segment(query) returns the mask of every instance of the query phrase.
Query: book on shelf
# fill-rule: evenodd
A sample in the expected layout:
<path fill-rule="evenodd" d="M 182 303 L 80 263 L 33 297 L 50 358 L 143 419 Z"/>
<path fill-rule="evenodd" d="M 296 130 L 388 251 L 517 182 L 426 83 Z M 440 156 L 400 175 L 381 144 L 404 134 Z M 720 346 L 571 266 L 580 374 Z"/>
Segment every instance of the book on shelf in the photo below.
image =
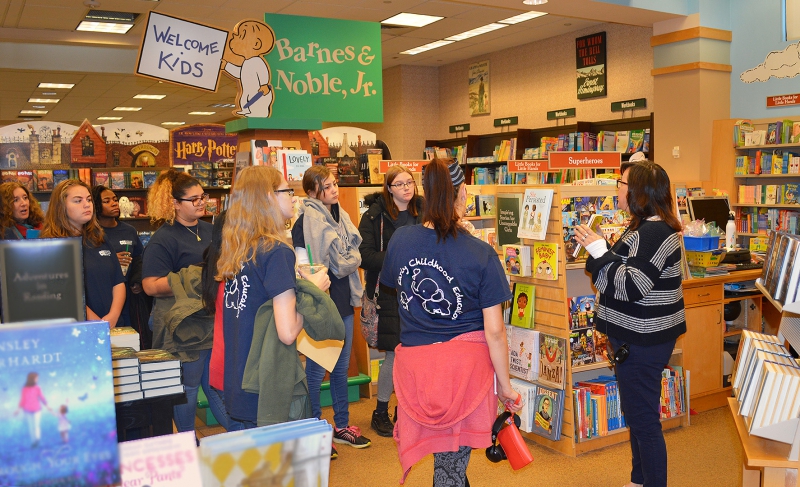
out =
<path fill-rule="evenodd" d="M 510 324 L 517 327 L 526 328 L 534 328 L 535 304 L 535 286 L 531 284 L 519 282 L 515 282 L 513 286 L 513 296 L 511 312 Z"/>
<path fill-rule="evenodd" d="M 112 368 L 131 367 L 135 366 L 138 367 L 139 363 L 138 357 L 136 355 L 136 350 L 131 347 L 116 347 L 112 346 Z"/>
<path fill-rule="evenodd" d="M 535 393 L 536 385 L 524 380 L 516 378 L 511 378 L 510 382 L 513 390 L 521 395 L 521 408 L 517 413 L 520 419 L 519 430 L 529 433 L 532 433 L 533 410 L 531 401 Z M 505 406 L 502 402 L 498 401 L 498 415 L 505 411 Z"/>
<path fill-rule="evenodd" d="M 154 184 L 160 173 L 159 171 L 143 171 L 143 184 L 144 188 L 150 188 Z"/>
<path fill-rule="evenodd" d="M 141 380 L 143 382 L 161 379 L 177 377 L 181 377 L 181 368 L 171 368 L 173 369 L 168 369 L 157 371 L 144 372 L 140 374 Z"/>
<path fill-rule="evenodd" d="M 537 380 L 539 369 L 539 354 L 537 349 L 539 342 L 539 332 L 535 330 L 511 326 L 508 331 L 509 351 L 509 371 L 510 375 L 530 382 Z"/>
<path fill-rule="evenodd" d="M 302 181 L 303 175 L 312 165 L 311 155 L 307 152 L 302 150 L 286 150 L 282 149 L 277 151 L 277 155 L 284 175 L 287 181 Z"/>
<path fill-rule="evenodd" d="M 325 420 L 308 419 L 238 431 L 204 437 L 201 441 L 198 451 L 203 487 L 215 487 L 249 485 L 326 485 L 330 472 L 330 457 L 332 437 L 332 427 Z"/>
<path fill-rule="evenodd" d="M 140 382 L 132 382 L 132 381 L 126 384 L 114 384 L 115 401 L 117 396 L 123 394 L 131 393 L 141 391 L 142 389 Z M 115 402 L 121 402 L 120 400 Z"/>
<path fill-rule="evenodd" d="M 111 328 L 110 335 L 111 337 L 110 342 L 112 347 L 130 347 L 137 351 L 140 351 L 140 338 L 138 332 L 131 327 L 116 327 Z"/>
<path fill-rule="evenodd" d="M 182 380 L 180 376 L 175 377 L 152 380 L 141 380 L 141 389 L 144 390 L 154 389 L 166 387 L 176 386 L 182 384 Z"/>
<path fill-rule="evenodd" d="M 133 206 L 133 209 L 131 215 L 133 217 L 140 218 L 147 217 L 147 197 L 143 196 L 131 196 L 127 198 L 129 199 Z"/>
<path fill-rule="evenodd" d="M 477 204 L 477 198 L 475 194 L 468 192 L 466 198 L 464 212 L 463 217 L 474 217 L 478 215 Z"/>
<path fill-rule="evenodd" d="M 179 433 L 123 442 L 119 442 L 119 452 L 121 468 L 122 486 L 176 487 L 193 486 L 199 487 L 203 485 L 203 480 L 201 476 L 195 436 L 193 432 Z"/>
<path fill-rule="evenodd" d="M 110 185 L 111 189 L 126 189 L 125 178 L 125 173 L 120 171 L 114 171 L 110 173 Z"/>
<path fill-rule="evenodd" d="M 496 199 L 495 195 L 488 195 L 480 194 L 476 196 L 476 200 L 477 214 L 480 216 L 496 216 Z"/>
<path fill-rule="evenodd" d="M 136 376 L 138 381 L 139 370 L 139 366 L 129 366 L 127 367 L 119 367 L 113 368 L 112 372 L 112 376 L 115 378 L 131 376 Z"/>
<path fill-rule="evenodd" d="M 753 412 L 753 408 L 757 399 L 757 390 L 764 370 L 763 366 L 764 362 L 769 361 L 789 365 L 796 364 L 789 353 L 782 345 L 764 343 L 763 349 L 756 345 L 747 356 L 743 358 L 746 364 L 742 381 L 737 398 L 740 406 L 739 413 L 743 416 L 751 417 Z"/>
<path fill-rule="evenodd" d="M 0 471 L 0 485 L 77 485 L 89 487 L 110 485 L 120 481 L 116 420 L 108 324 L 102 321 L 65 323 L 61 320 L 4 324 L 0 329 L 0 363 L 4 372 L 0 375 L 0 386 L 4 392 L 0 397 L 0 404 L 5 412 L 4 426 L 0 431 L 0 456 L 4 459 Z"/>
<path fill-rule="evenodd" d="M 560 389 L 556 389 L 540 385 L 536 385 L 531 399 L 532 427 L 531 432 L 539 435 L 554 441 L 560 440 L 563 419 L 565 390 Z"/>
<path fill-rule="evenodd" d="M 565 385 L 565 381 L 567 341 L 563 338 L 556 336 L 540 332 L 539 337 L 539 373 L 538 382 L 544 385 L 556 388 L 564 389 Z"/>
<path fill-rule="evenodd" d="M 517 234 L 517 238 L 527 238 L 539 240 L 544 240 L 546 235 L 548 225 L 551 206 L 554 192 L 552 189 L 530 188 L 525 190 L 525 192 L 522 203 L 522 216 Z"/>
<path fill-rule="evenodd" d="M 142 373 L 146 372 L 157 371 L 172 369 L 180 369 L 180 360 L 170 352 L 163 350 L 153 349 L 155 350 L 143 350 L 136 352 L 140 362 L 140 369 Z"/>
<path fill-rule="evenodd" d="M 165 387 L 149 389 L 144 389 L 142 390 L 144 398 L 145 399 L 170 395 L 183 394 L 185 390 L 183 384 L 179 384 L 168 387 Z"/>
<path fill-rule="evenodd" d="M 44 170 L 40 169 L 35 171 L 36 183 L 38 191 L 52 191 L 53 187 L 53 170 Z"/>
<path fill-rule="evenodd" d="M 767 361 L 764 365 L 763 376 L 758 388 L 758 399 L 754 407 L 752 419 L 749 426 L 749 432 L 755 433 L 761 428 L 800 417 L 800 368 L 795 364 L 783 364 Z"/>
<path fill-rule="evenodd" d="M 532 267 L 533 277 L 540 280 L 554 281 L 558 279 L 558 243 L 535 242 L 532 249 L 533 258 Z"/>
<path fill-rule="evenodd" d="M 502 245 L 502 253 L 506 274 L 512 276 L 526 277 L 531 275 L 531 247 L 523 245 Z"/>
<path fill-rule="evenodd" d="M 596 295 L 589 295 L 570 297 L 567 304 L 570 317 L 570 329 L 577 329 L 589 327 L 594 327 L 595 321 L 595 315 Z"/>
<path fill-rule="evenodd" d="M 570 330 L 570 335 L 569 342 L 572 367 L 587 365 L 594 363 L 594 342 L 593 338 L 594 328 L 579 328 Z"/>
<path fill-rule="evenodd" d="M 497 221 L 497 233 L 498 245 L 515 244 L 521 244 L 521 239 L 517 236 L 521 217 L 520 206 L 522 198 L 518 195 L 514 194 L 497 194 L 497 206 L 498 210 Z"/>

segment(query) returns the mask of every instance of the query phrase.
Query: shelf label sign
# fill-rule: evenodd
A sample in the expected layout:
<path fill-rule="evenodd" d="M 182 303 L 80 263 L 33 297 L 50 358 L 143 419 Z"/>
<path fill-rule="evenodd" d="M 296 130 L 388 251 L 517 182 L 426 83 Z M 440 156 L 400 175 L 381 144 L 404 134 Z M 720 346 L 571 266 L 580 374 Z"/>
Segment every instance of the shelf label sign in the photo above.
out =
<path fill-rule="evenodd" d="M 500 127 L 514 125 L 518 125 L 518 119 L 517 115 L 512 117 L 506 117 L 494 119 L 494 127 Z"/>
<path fill-rule="evenodd" d="M 646 98 L 640 98 L 631 100 L 615 102 L 611 102 L 611 112 L 618 112 L 640 108 L 646 108 Z"/>
<path fill-rule="evenodd" d="M 220 72 L 220 66 L 224 51 L 228 31 L 150 11 L 140 50 L 135 73 L 140 75 L 213 92 L 216 91 Z"/>
<path fill-rule="evenodd" d="M 800 93 L 796 94 L 790 94 L 770 96 L 767 97 L 766 105 L 768 108 L 773 107 L 787 106 L 794 105 L 800 105 Z"/>
<path fill-rule="evenodd" d="M 385 174 L 389 168 L 396 165 L 400 165 L 404 166 L 408 169 L 413 173 L 421 173 L 424 166 L 431 162 L 430 160 L 381 160 L 379 166 L 379 171 L 381 174 Z"/>
<path fill-rule="evenodd" d="M 511 173 L 522 173 L 542 171 L 548 171 L 547 161 L 542 159 L 537 160 L 509 160 L 507 164 L 508 172 Z"/>
<path fill-rule="evenodd" d="M 554 120 L 566 118 L 574 118 L 576 115 L 576 108 L 567 108 L 565 109 L 561 109 L 547 112 L 547 120 Z"/>
<path fill-rule="evenodd" d="M 468 122 L 467 124 L 463 124 L 453 125 L 449 126 L 449 133 L 453 133 L 470 131 L 470 125 Z"/>
<path fill-rule="evenodd" d="M 551 151 L 548 156 L 548 165 L 550 170 L 571 169 L 619 169 L 621 166 L 621 152 L 573 151 Z"/>

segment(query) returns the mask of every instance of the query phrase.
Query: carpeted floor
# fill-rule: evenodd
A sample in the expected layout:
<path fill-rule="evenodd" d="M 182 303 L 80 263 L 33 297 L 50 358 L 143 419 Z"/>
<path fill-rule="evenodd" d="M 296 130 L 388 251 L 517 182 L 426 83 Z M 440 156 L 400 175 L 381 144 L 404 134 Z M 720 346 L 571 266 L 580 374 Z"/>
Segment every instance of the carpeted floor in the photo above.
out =
<path fill-rule="evenodd" d="M 620 487 L 629 481 L 630 451 L 627 443 L 609 447 L 572 458 L 529 442 L 534 458 L 533 464 L 515 473 L 506 462 L 494 464 L 487 460 L 483 451 L 474 451 L 468 469 L 468 477 L 473 487 L 515 486 L 578 487 Z M 742 452 L 733 420 L 727 407 L 691 416 L 691 427 L 673 429 L 665 433 L 669 457 L 669 487 L 741 487 Z M 375 399 L 363 399 L 350 405 L 351 425 L 360 426 L 363 434 L 372 440 L 371 447 L 359 450 L 338 444 L 339 458 L 332 461 L 330 487 L 380 487 L 397 485 L 402 474 L 393 439 L 380 437 L 370 429 L 371 414 L 375 405 Z M 427 487 L 432 485 L 433 459 L 429 455 L 411 470 L 405 485 L 409 487 Z M 221 432 L 221 428 L 205 428 L 198 424 L 198 436 Z M 323 418 L 332 421 L 332 408 L 323 408 Z"/>

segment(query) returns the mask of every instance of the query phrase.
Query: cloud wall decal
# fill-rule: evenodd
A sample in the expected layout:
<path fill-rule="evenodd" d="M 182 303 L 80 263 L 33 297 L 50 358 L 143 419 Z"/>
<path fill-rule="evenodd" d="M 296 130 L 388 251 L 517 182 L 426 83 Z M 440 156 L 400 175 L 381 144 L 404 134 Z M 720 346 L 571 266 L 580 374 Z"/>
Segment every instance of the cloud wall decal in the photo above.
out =
<path fill-rule="evenodd" d="M 764 62 L 755 67 L 744 72 L 740 76 L 740 80 L 746 83 L 763 82 L 768 81 L 771 77 L 780 78 L 791 78 L 800 75 L 800 42 L 788 46 L 782 51 L 772 51 L 766 57 Z"/>

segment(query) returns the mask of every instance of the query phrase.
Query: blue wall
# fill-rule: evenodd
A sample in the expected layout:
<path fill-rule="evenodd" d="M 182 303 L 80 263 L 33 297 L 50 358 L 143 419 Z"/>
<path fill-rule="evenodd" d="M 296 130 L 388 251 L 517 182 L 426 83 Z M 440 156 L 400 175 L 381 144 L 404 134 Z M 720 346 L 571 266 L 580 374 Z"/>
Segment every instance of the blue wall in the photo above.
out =
<path fill-rule="evenodd" d="M 800 93 L 800 75 L 791 78 L 777 79 L 773 77 L 765 82 L 744 83 L 739 77 L 742 73 L 763 63 L 767 55 L 772 51 L 782 51 L 788 46 L 798 43 L 783 41 L 782 14 L 782 0 L 730 0 L 731 8 L 730 12 L 733 37 L 731 48 L 731 118 L 772 118 L 779 119 L 791 116 L 800 116 L 800 106 L 796 106 L 766 109 L 766 97 L 774 95 Z"/>

